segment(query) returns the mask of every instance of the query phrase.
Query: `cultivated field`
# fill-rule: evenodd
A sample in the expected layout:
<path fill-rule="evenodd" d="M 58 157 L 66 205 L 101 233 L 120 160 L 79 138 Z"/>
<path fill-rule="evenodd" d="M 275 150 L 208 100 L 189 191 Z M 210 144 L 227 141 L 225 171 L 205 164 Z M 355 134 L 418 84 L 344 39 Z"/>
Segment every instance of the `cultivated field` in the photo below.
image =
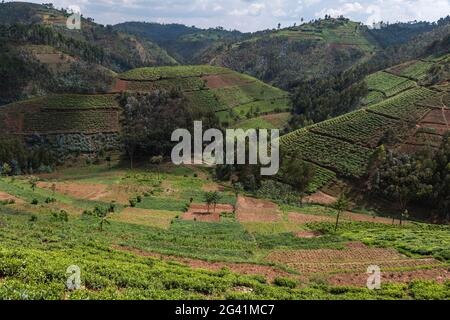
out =
<path fill-rule="evenodd" d="M 100 164 L 64 169 L 36 177 L 0 178 L 0 298 L 25 299 L 184 299 L 250 298 L 271 299 L 449 299 L 450 228 L 413 222 L 392 224 L 392 219 L 359 212 L 344 212 L 339 229 L 334 231 L 336 211 L 323 205 L 311 203 L 302 208 L 284 205 L 242 194 L 237 197 L 227 185 L 214 182 L 208 168 L 162 166 L 130 170 L 117 166 Z M 382 270 L 382 289 L 370 290 L 365 287 L 367 278 L 366 270 L 369 265 L 379 265 Z M 81 289 L 73 291 L 66 289 L 67 269 L 72 264 L 81 269 Z M 215 209 L 206 207 L 203 198 L 204 191 L 219 190 L 222 199 Z M 86 212 L 113 206 L 112 210 L 104 220 Z M 323 194 L 308 200 L 327 199 Z"/>

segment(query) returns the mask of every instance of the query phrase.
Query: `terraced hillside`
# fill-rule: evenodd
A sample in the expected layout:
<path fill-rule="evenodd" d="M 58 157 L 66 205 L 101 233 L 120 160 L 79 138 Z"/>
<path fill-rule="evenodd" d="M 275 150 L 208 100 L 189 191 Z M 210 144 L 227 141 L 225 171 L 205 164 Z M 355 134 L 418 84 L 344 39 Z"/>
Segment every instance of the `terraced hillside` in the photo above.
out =
<path fill-rule="evenodd" d="M 252 77 L 235 72 L 225 68 L 204 65 L 206 66 L 188 66 L 145 68 L 136 69 L 120 74 L 115 87 L 115 92 L 127 91 L 143 92 L 160 89 L 167 89 L 177 88 L 183 91 L 187 97 L 193 109 L 201 109 L 214 110 L 224 126 L 238 126 L 248 127 L 252 125 L 258 128 L 281 128 L 287 123 L 289 116 L 285 113 L 290 111 L 288 93 L 268 85 Z M 249 119 L 255 120 L 251 124 L 247 123 Z"/>
<path fill-rule="evenodd" d="M 359 110 L 305 128 L 281 137 L 281 148 L 287 153 L 313 163 L 323 168 L 334 172 L 340 177 L 351 179 L 357 179 L 365 176 L 374 149 L 383 144 L 402 152 L 414 153 L 424 147 L 436 148 L 440 145 L 443 135 L 450 130 L 450 110 L 448 86 L 448 82 L 444 81 L 439 85 L 427 87 L 421 86 L 420 78 L 425 69 L 421 69 L 424 62 L 413 61 L 406 66 L 401 66 L 370 75 L 367 80 L 374 102 Z M 448 55 L 434 60 L 439 62 L 446 61 Z"/>
<path fill-rule="evenodd" d="M 47 140 L 48 144 L 58 150 L 65 150 L 73 152 L 93 152 L 102 149 L 113 149 L 118 147 L 119 117 L 120 110 L 114 94 L 100 95 L 86 95 L 64 94 L 26 100 L 0 107 L 0 134 L 7 134 L 24 135 L 25 137 L 40 136 Z"/>

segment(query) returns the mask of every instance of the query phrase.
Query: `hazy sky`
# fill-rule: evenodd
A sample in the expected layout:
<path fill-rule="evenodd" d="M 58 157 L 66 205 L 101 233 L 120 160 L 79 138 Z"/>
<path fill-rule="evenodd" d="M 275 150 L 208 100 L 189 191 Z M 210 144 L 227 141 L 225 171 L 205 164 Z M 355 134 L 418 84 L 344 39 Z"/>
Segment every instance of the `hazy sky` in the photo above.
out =
<path fill-rule="evenodd" d="M 47 0 L 31 1 L 36 3 L 53 2 L 55 6 L 67 8 L 71 6 L 78 7 L 84 16 L 93 17 L 97 22 L 105 24 L 113 24 L 128 21 L 140 21 L 170 23 L 174 22 L 206 28 L 211 27 L 222 26 L 228 29 L 237 29 L 243 31 L 255 31 L 268 28 L 274 28 L 279 22 L 285 27 L 299 22 L 302 17 L 306 20 L 322 17 L 327 13 L 333 16 L 342 15 L 368 24 L 381 20 L 390 22 L 420 20 L 435 21 L 442 17 L 450 14 L 450 0 L 296 0 Z"/>

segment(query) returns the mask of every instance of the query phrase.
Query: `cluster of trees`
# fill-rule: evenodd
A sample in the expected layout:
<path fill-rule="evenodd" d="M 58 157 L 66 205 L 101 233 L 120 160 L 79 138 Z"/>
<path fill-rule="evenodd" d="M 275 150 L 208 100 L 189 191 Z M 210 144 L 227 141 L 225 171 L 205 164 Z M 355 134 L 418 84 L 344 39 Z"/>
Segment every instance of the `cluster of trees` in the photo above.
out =
<path fill-rule="evenodd" d="M 354 70 L 350 70 L 328 78 L 308 80 L 295 84 L 291 97 L 293 106 L 293 111 L 294 115 L 290 122 L 290 131 L 309 124 L 318 122 L 344 114 L 354 110 L 359 105 L 361 100 L 368 92 L 367 84 L 363 81 L 364 74 Z"/>
<path fill-rule="evenodd" d="M 123 109 L 121 122 L 122 126 L 122 141 L 132 166 L 135 158 L 140 159 L 147 159 L 152 156 L 169 156 L 175 144 L 171 140 L 171 136 L 173 131 L 180 128 L 187 129 L 192 132 L 193 128 L 194 120 L 201 120 L 205 128 L 218 127 L 218 121 L 213 111 L 209 110 L 197 110 L 195 113 L 189 106 L 184 95 L 181 91 L 177 90 L 163 91 L 158 90 L 150 93 L 124 93 L 121 98 L 121 105 Z"/>
<path fill-rule="evenodd" d="M 23 140 L 17 137 L 9 136 L 0 136 L 0 175 L 11 175 L 32 174 L 36 172 L 48 172 L 52 171 L 52 168 L 55 163 L 54 157 L 51 151 L 43 145 L 27 146 Z"/>
<path fill-rule="evenodd" d="M 374 176 L 370 188 L 374 189 L 380 195 L 394 201 L 398 204 L 398 208 L 400 216 L 406 215 L 408 205 L 415 203 L 426 204 L 429 208 L 433 208 L 437 210 L 439 218 L 446 221 L 450 221 L 450 134 L 446 134 L 438 151 L 425 150 L 413 156 L 405 155 L 395 155 L 390 153 L 385 156 Z"/>

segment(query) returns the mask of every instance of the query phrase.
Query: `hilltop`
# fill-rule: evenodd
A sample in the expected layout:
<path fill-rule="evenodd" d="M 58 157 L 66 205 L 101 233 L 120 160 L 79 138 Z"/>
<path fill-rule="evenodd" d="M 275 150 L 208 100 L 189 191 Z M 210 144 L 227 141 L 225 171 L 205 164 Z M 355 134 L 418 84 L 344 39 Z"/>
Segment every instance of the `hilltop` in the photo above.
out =
<path fill-rule="evenodd" d="M 91 18 L 82 18 L 82 30 L 70 30 L 66 28 L 66 20 L 71 14 L 64 10 L 56 10 L 50 5 L 42 5 L 18 2 L 0 4 L 0 64 L 5 81 L 1 82 L 0 104 L 16 101 L 20 99 L 52 93 L 83 93 L 104 92 L 108 90 L 115 73 L 143 66 L 176 65 L 177 61 L 168 55 L 166 51 L 150 41 L 122 32 L 115 31 L 110 27 L 97 24 Z"/>
<path fill-rule="evenodd" d="M 169 90 L 175 88 L 181 89 L 187 98 L 192 109 L 209 110 L 214 111 L 224 127 L 234 127 L 283 128 L 289 117 L 290 106 L 287 92 L 266 84 L 252 77 L 238 73 L 226 68 L 209 66 L 204 66 L 188 66 L 145 68 L 135 69 L 118 75 L 118 80 L 115 87 L 116 91 L 148 92 L 158 89 Z"/>

